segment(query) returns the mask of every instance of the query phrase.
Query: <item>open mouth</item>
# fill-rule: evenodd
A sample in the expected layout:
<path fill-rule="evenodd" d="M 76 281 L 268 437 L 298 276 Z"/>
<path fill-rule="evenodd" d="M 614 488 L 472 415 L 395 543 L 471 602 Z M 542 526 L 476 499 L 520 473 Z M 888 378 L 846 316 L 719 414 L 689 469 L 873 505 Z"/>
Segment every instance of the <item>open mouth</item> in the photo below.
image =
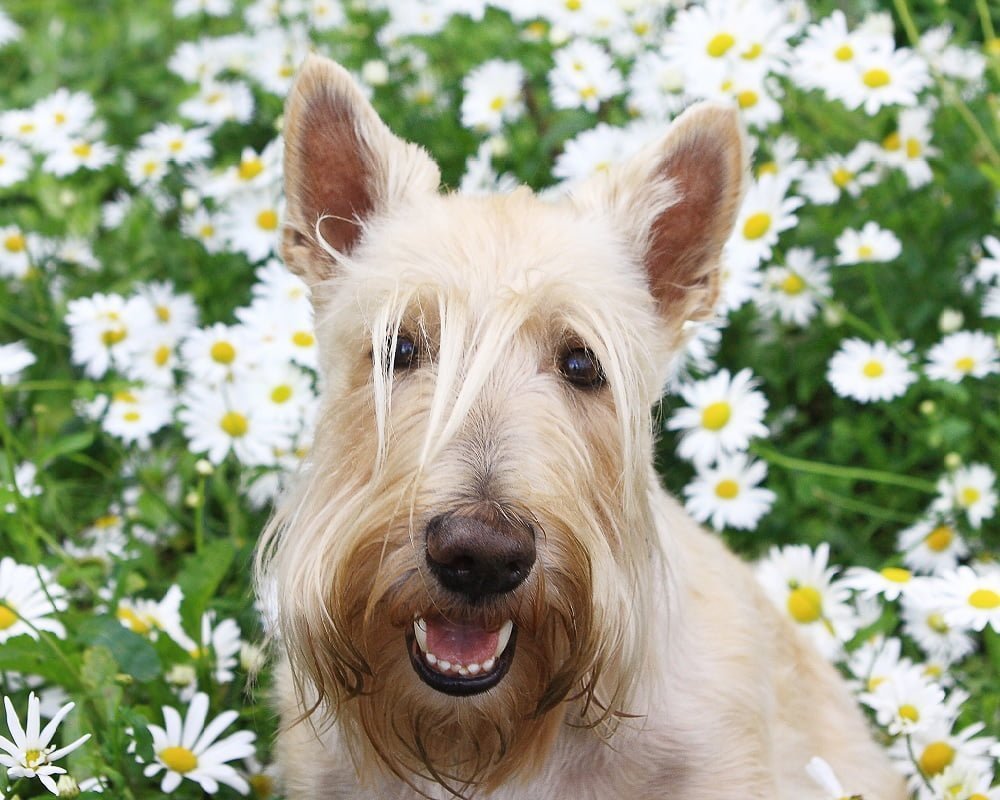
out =
<path fill-rule="evenodd" d="M 440 616 L 416 618 L 406 634 L 406 643 L 412 666 L 419 677 L 433 689 L 454 696 L 468 696 L 483 692 L 497 685 L 506 674 L 512 661 L 516 643 L 516 631 L 510 619 L 497 629 L 489 630 L 473 622 L 452 622 Z"/>

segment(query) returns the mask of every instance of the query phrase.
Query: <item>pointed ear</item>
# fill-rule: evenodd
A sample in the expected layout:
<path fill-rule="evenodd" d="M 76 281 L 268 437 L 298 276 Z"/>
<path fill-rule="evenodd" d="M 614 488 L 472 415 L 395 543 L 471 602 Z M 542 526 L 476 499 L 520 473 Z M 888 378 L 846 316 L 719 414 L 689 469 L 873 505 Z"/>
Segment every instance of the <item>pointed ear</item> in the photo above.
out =
<path fill-rule="evenodd" d="M 317 234 L 338 254 L 349 255 L 363 236 L 368 221 L 408 198 L 436 192 L 441 179 L 438 167 L 423 150 L 394 136 L 377 114 L 349 73 L 331 60 L 311 54 L 303 64 L 286 103 L 284 132 L 285 146 L 284 158 L 286 218 L 282 234 L 282 256 L 287 266 L 311 285 L 333 276 L 338 259 L 320 244 Z"/>
<path fill-rule="evenodd" d="M 579 199 L 587 206 L 598 204 L 628 238 L 645 267 L 651 292 L 664 318 L 672 325 L 712 316 L 719 293 L 722 249 L 732 230 L 743 195 L 747 172 L 748 150 L 736 110 L 703 102 L 688 109 L 673 122 L 664 137 L 621 165 L 589 181 Z"/>

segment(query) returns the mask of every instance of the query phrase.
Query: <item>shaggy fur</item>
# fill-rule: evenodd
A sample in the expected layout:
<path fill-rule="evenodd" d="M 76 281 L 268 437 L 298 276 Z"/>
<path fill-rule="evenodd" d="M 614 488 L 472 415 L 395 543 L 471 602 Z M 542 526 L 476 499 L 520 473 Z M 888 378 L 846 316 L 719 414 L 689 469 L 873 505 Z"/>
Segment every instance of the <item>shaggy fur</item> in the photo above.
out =
<path fill-rule="evenodd" d="M 292 799 L 349 798 L 641 798 L 818 800 L 824 796 L 803 770 L 814 754 L 827 759 L 847 787 L 871 800 L 899 800 L 904 790 L 837 675 L 769 604 L 746 566 L 694 523 L 661 487 L 653 470 L 652 412 L 685 321 L 710 315 L 718 292 L 720 251 L 731 229 L 743 188 L 747 154 L 734 112 L 705 105 L 681 115 L 660 143 L 558 202 L 544 202 L 524 188 L 506 196 L 474 198 L 438 193 L 439 171 L 426 152 L 391 135 L 344 70 L 315 56 L 305 65 L 288 102 L 285 133 L 288 212 L 283 244 L 284 260 L 311 285 L 325 386 L 310 464 L 277 510 L 258 551 L 260 591 L 277 596 L 281 659 L 277 695 L 283 723 L 277 754 Z M 467 515 L 532 538 L 538 557 L 523 584 L 475 603 L 447 588 L 427 569 L 427 523 L 442 514 Z M 516 650 L 507 675 L 490 690 L 462 698 L 425 686 L 410 663 L 406 636 L 415 618 L 430 612 L 493 630 L 510 618 L 516 628 Z M 560 358 L 573 347 L 587 347 L 599 361 L 607 383 L 593 389 L 570 384 L 560 371 Z M 392 361 L 401 337 L 414 343 L 420 357 L 404 370 Z"/>

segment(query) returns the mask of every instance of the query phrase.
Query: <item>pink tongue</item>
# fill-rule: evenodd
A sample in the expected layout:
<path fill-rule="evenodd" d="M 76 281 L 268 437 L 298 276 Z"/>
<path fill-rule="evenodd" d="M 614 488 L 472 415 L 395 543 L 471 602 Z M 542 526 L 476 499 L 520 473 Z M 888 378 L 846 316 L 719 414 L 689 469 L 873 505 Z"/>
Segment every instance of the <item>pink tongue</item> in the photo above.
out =
<path fill-rule="evenodd" d="M 475 663 L 481 664 L 494 656 L 499 636 L 499 631 L 488 631 L 474 624 L 452 623 L 440 617 L 425 619 L 427 635 L 427 650 L 436 656 L 438 660 L 444 660 L 465 665 Z"/>

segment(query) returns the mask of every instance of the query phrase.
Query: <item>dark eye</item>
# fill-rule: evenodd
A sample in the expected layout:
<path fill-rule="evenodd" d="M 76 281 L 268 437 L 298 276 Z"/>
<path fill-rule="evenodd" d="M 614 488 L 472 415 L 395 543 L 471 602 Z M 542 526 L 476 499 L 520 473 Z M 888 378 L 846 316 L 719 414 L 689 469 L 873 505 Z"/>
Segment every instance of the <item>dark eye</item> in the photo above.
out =
<path fill-rule="evenodd" d="M 416 365 L 418 354 L 418 349 L 414 340 L 400 333 L 396 338 L 392 363 L 395 370 L 407 369 Z"/>
<path fill-rule="evenodd" d="M 568 382 L 577 387 L 585 389 L 597 389 L 604 385 L 606 379 L 600 364 L 592 352 L 584 347 L 572 347 L 564 352 L 559 361 L 558 368 L 560 373 Z"/>

